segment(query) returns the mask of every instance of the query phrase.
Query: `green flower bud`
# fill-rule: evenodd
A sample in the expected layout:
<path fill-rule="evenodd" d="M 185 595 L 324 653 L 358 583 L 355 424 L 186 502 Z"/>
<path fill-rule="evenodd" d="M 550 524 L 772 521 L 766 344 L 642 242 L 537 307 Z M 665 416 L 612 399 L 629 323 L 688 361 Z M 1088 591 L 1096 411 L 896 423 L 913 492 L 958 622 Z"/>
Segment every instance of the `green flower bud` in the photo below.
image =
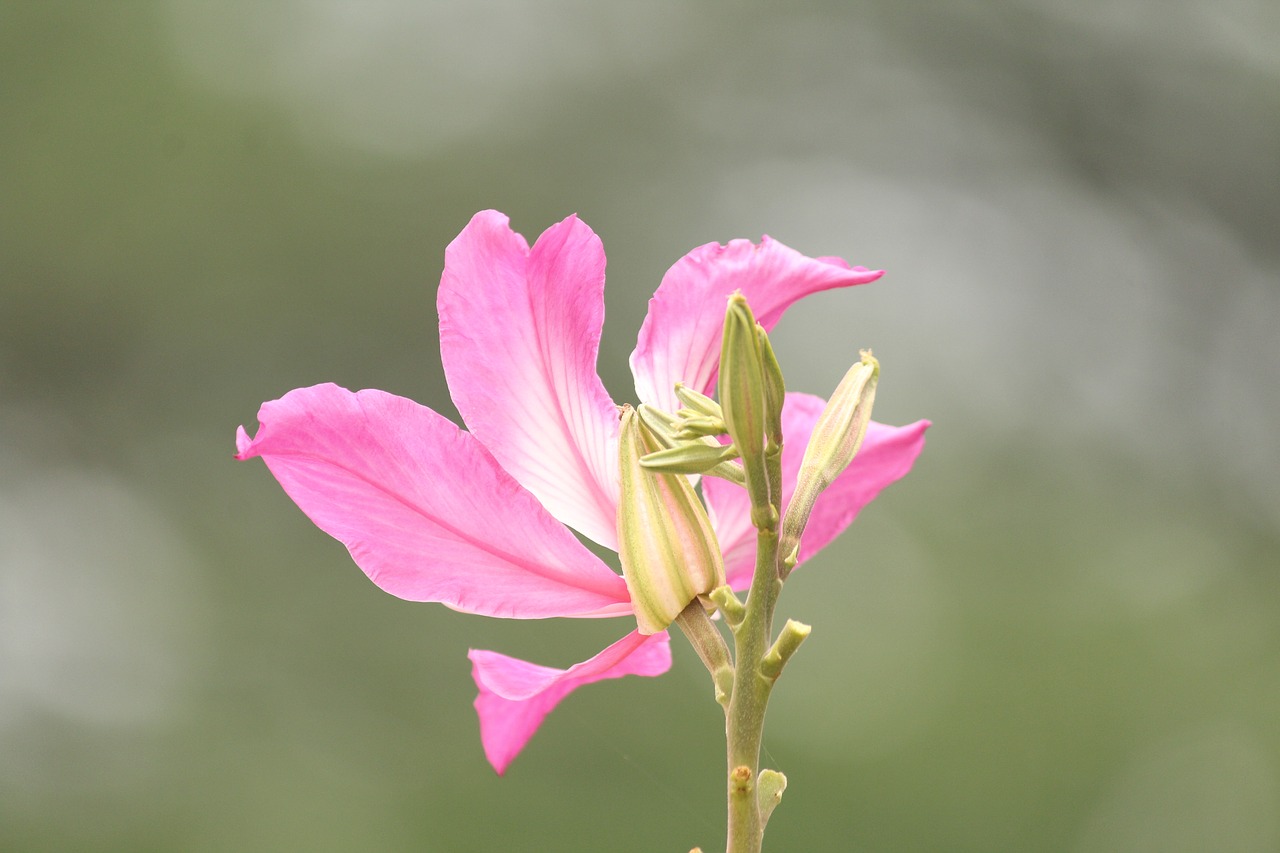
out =
<path fill-rule="evenodd" d="M 726 582 L 719 545 L 704 507 L 685 475 L 655 474 L 641 466 L 641 457 L 659 450 L 659 443 L 636 412 L 628 407 L 623 410 L 619 442 L 620 464 L 620 498 L 618 512 L 619 551 L 624 578 L 635 610 L 640 633 L 653 634 L 664 630 L 691 601 Z"/>
<path fill-rule="evenodd" d="M 693 441 L 648 454 L 640 458 L 640 463 L 644 468 L 656 473 L 681 474 L 704 474 L 724 462 L 736 458 L 737 452 L 733 445 L 708 444 L 700 441 Z"/>
<path fill-rule="evenodd" d="M 691 411 L 704 416 L 723 419 L 723 415 L 721 407 L 715 400 L 686 386 L 681 382 L 676 382 L 674 388 L 677 399 Z"/>
<path fill-rule="evenodd" d="M 725 434 L 727 430 L 727 426 L 722 418 L 716 418 L 705 416 L 697 416 L 687 417 L 681 416 L 679 422 L 679 427 L 676 435 L 681 438 L 698 438 L 706 436 L 717 436 Z"/>
<path fill-rule="evenodd" d="M 783 439 L 781 419 L 785 396 L 785 383 L 782 372 L 765 329 L 757 323 L 756 328 L 761 354 L 762 372 L 766 393 L 766 435 L 770 443 L 776 447 L 780 447 Z"/>
<path fill-rule="evenodd" d="M 724 323 L 719 380 L 719 396 L 728 432 L 742 459 L 752 506 L 753 524 L 761 529 L 771 528 L 777 522 L 770 512 L 771 503 L 764 455 L 767 394 L 764 381 L 762 359 L 754 316 L 744 297 L 738 292 L 729 298 Z"/>
<path fill-rule="evenodd" d="M 871 415 L 880 368 L 879 363 L 868 350 L 863 350 L 861 361 L 847 372 L 816 422 L 802 460 L 795 491 L 784 515 L 781 553 L 788 555 L 788 563 L 794 565 L 793 558 L 798 552 L 800 540 L 816 499 L 852 462 L 863 440 Z"/>
<path fill-rule="evenodd" d="M 638 416 L 650 433 L 664 449 L 677 446 L 683 442 L 676 434 L 679 428 L 679 419 L 667 412 L 649 404 L 642 403 L 636 409 Z"/>
<path fill-rule="evenodd" d="M 675 448 L 695 444 L 710 448 L 706 453 L 722 454 L 725 447 L 713 438 L 708 437 L 691 440 L 679 435 L 680 420 L 668 413 L 647 404 L 641 404 L 636 410 L 640 418 L 662 448 Z M 731 454 L 720 457 L 725 460 L 709 469 L 696 472 L 725 479 L 740 485 L 745 485 L 745 474 L 741 464 L 731 461 L 736 455 L 736 450 Z"/>

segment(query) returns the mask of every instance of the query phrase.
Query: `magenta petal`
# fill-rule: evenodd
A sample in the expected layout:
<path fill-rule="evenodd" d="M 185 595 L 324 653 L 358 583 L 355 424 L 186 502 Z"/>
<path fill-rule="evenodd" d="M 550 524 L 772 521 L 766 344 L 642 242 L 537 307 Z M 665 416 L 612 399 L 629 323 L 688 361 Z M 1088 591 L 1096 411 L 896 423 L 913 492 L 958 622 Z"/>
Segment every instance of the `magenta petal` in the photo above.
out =
<path fill-rule="evenodd" d="M 473 664 L 472 675 L 480 691 L 474 703 L 479 717 L 482 742 L 487 759 L 500 775 L 523 748 L 549 712 L 569 693 L 584 684 L 630 675 L 655 676 L 666 672 L 671 666 L 669 639 L 665 632 L 648 636 L 633 632 L 590 659 L 564 670 L 537 665 L 491 651 L 471 650 L 468 655 Z"/>
<path fill-rule="evenodd" d="M 631 611 L 624 580 L 591 553 L 497 464 L 480 442 L 435 412 L 410 400 L 370 389 L 354 393 L 330 383 L 296 390 L 260 407 L 258 435 L 251 440 L 242 427 L 237 435 L 238 459 L 261 456 L 286 492 L 319 527 L 346 545 L 356 563 L 381 589 L 407 600 L 440 602 L 456 610 L 506 618 L 621 615 Z"/>
<path fill-rule="evenodd" d="M 823 290 L 866 283 L 879 278 L 883 272 L 849 267 L 841 258 L 809 258 L 765 236 L 758 246 L 746 240 L 735 240 L 724 246 L 712 243 L 693 250 L 669 269 L 652 299 L 630 361 L 640 401 L 674 412 L 678 407 L 672 388 L 677 380 L 701 392 L 709 394 L 717 374 L 725 307 L 728 296 L 740 289 L 762 326 L 771 330 L 788 307 L 802 297 Z"/>
<path fill-rule="evenodd" d="M 894 427 L 872 422 L 861 447 L 853 462 L 817 500 L 801 543 L 799 562 L 805 561 L 834 539 L 883 488 L 907 474 L 923 447 L 928 421 L 919 421 L 908 426 Z M 749 516 L 750 506 L 744 489 L 722 480 L 704 477 L 703 488 L 717 536 L 725 556 L 727 581 L 737 590 L 750 585 L 755 559 L 755 537 Z M 826 403 L 818 396 L 788 392 L 783 413 L 784 446 L 782 463 L 784 503 L 790 501 L 804 452 L 815 423 Z"/>
<path fill-rule="evenodd" d="M 447 249 L 438 299 L 443 365 L 452 397 L 469 429 L 483 442 L 500 464 L 557 518 L 602 545 L 616 550 L 618 412 L 595 370 L 604 312 L 603 297 L 605 258 L 598 236 L 574 216 L 548 229 L 530 250 L 524 238 L 510 229 L 507 217 L 495 211 L 480 211 Z"/>

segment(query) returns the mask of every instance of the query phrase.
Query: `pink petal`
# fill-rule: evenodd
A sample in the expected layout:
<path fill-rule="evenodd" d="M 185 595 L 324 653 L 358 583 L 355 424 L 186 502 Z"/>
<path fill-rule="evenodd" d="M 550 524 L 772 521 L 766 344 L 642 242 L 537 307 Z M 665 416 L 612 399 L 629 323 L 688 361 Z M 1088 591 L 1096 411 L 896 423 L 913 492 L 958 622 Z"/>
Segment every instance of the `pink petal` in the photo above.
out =
<path fill-rule="evenodd" d="M 549 712 L 566 696 L 578 687 L 593 682 L 630 675 L 655 676 L 666 672 L 671 666 L 669 639 L 665 632 L 648 636 L 633 632 L 590 659 L 564 670 L 540 666 L 490 651 L 471 650 L 468 655 L 473 664 L 472 675 L 480 691 L 474 703 L 479 717 L 482 742 L 487 759 L 500 775 L 523 748 Z"/>
<path fill-rule="evenodd" d="M 536 496 L 555 517 L 602 545 L 616 550 L 617 458 L 618 412 L 595 370 L 604 312 L 603 297 L 605 258 L 599 238 L 583 223 L 572 216 L 544 232 L 531 251 L 523 237 L 510 229 L 507 217 L 495 211 L 481 211 L 448 247 L 438 297 L 443 365 L 453 399 L 466 424 L 513 477 Z"/>
<path fill-rule="evenodd" d="M 440 602 L 459 611 L 509 618 L 620 615 L 631 612 L 624 580 L 588 551 L 495 462 L 478 440 L 435 412 L 412 401 L 372 389 L 356 393 L 328 384 L 294 390 L 279 400 L 264 403 L 259 412 L 260 430 L 252 440 L 241 426 L 237 438 L 238 460 L 260 456 L 288 494 L 319 527 L 346 545 L 356 563 L 383 590 L 408 600 Z"/>
<path fill-rule="evenodd" d="M 741 290 L 762 326 L 771 330 L 788 307 L 802 297 L 822 290 L 866 283 L 881 277 L 882 272 L 852 267 L 839 258 L 809 258 L 765 236 L 758 247 L 747 240 L 735 240 L 724 246 L 713 243 L 695 249 L 670 268 L 652 299 L 630 362 L 640 400 L 673 412 L 679 407 L 672 389 L 677 380 L 703 393 L 710 393 L 717 373 L 726 300 L 734 291 Z"/>
<path fill-rule="evenodd" d="M 800 562 L 807 560 L 836 537 L 883 488 L 907 474 L 923 447 L 928 421 L 920 421 L 904 427 L 891 427 L 873 421 L 869 425 L 863 444 L 853 462 L 817 500 L 801 543 Z M 750 506 L 744 489 L 719 479 L 703 478 L 703 488 L 715 530 L 724 552 L 727 581 L 737 590 L 750 585 L 755 559 L 755 532 L 749 517 Z M 819 396 L 788 392 L 783 413 L 783 461 L 784 504 L 791 499 L 803 454 L 814 425 L 825 404 Z"/>

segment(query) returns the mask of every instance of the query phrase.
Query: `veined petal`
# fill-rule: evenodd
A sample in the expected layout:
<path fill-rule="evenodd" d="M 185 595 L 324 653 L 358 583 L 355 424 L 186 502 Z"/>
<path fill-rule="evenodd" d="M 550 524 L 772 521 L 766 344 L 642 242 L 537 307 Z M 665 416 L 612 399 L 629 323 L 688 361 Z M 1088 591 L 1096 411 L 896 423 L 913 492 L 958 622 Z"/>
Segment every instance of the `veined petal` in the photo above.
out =
<path fill-rule="evenodd" d="M 806 560 L 835 538 L 883 488 L 907 474 L 923 447 L 928 420 L 901 427 L 886 426 L 872 421 L 861 446 L 851 465 L 817 498 L 802 540 L 798 563 Z M 703 489 L 711 519 L 723 552 L 728 582 L 736 589 L 743 589 L 750 585 L 755 559 L 755 531 L 750 522 L 750 505 L 745 490 L 726 481 L 704 478 Z M 815 424 L 825 405 L 823 398 L 803 393 L 788 393 L 783 411 L 783 448 L 782 467 L 784 508 L 791 499 L 806 446 Z"/>
<path fill-rule="evenodd" d="M 711 243 L 693 250 L 669 269 L 652 299 L 630 360 L 639 400 L 673 412 L 679 407 L 672 387 L 677 380 L 702 393 L 709 394 L 717 375 L 726 298 L 740 290 L 766 330 L 772 329 L 787 308 L 802 297 L 823 290 L 866 283 L 879 278 L 883 272 L 850 266 L 838 257 L 809 258 L 765 236 L 758 246 L 746 240 L 735 240 L 726 245 Z"/>
<path fill-rule="evenodd" d="M 238 460 L 261 456 L 284 490 L 319 527 L 346 545 L 358 566 L 383 590 L 407 600 L 439 602 L 459 611 L 508 618 L 621 615 L 631 612 L 625 582 L 589 551 L 500 466 L 478 440 L 433 411 L 410 400 L 370 389 L 353 393 L 331 383 L 295 390 L 260 407 L 258 433 L 252 440 L 241 426 L 237 436 Z"/>
<path fill-rule="evenodd" d="M 632 632 L 589 660 L 564 670 L 537 665 L 491 651 L 471 650 L 468 655 L 473 664 L 472 675 L 480 691 L 474 703 L 479 717 L 482 742 L 487 759 L 500 775 L 523 748 L 549 712 L 566 696 L 578 687 L 594 682 L 631 675 L 654 676 L 667 672 L 671 665 L 669 638 L 665 632 L 648 636 Z"/>
<path fill-rule="evenodd" d="M 465 423 L 509 473 L 559 519 L 600 544 L 616 550 L 617 459 L 618 413 L 595 370 L 604 312 L 603 297 L 605 258 L 599 238 L 575 216 L 547 229 L 530 250 L 524 238 L 510 229 L 507 217 L 495 211 L 481 211 L 448 247 L 438 298 L 443 366 L 451 394 Z"/>

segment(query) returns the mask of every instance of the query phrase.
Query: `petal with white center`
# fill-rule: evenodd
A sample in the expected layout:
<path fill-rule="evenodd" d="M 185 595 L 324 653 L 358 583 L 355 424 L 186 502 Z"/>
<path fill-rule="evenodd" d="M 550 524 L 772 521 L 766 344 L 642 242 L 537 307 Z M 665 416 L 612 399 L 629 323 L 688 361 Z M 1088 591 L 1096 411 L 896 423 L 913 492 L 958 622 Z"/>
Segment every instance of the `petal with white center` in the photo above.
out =
<path fill-rule="evenodd" d="M 618 413 L 595 370 L 604 312 L 603 297 L 605 257 L 599 238 L 575 216 L 548 228 L 532 247 L 509 227 L 508 218 L 495 211 L 481 211 L 448 247 L 438 297 L 442 360 L 451 395 L 469 429 L 482 441 L 502 466 L 556 517 L 596 542 L 616 550 L 617 459 Z"/>

